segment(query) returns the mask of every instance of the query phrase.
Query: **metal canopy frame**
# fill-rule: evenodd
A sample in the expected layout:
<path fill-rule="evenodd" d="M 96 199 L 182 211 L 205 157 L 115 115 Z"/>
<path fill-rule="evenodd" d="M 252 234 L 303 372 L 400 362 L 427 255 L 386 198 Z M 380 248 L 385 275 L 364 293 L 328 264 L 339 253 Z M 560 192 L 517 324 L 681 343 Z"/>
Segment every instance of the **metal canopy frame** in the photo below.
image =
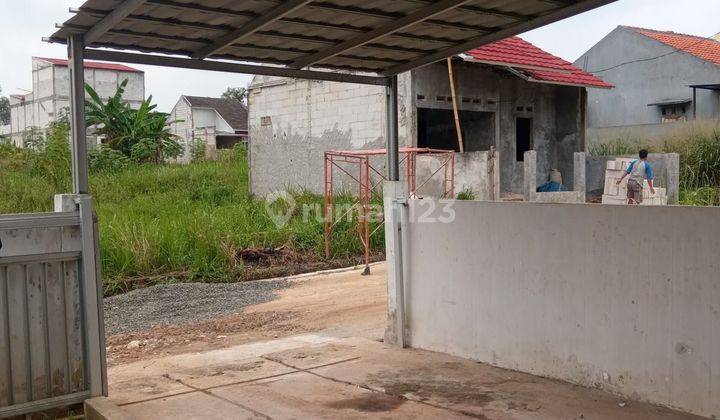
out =
<path fill-rule="evenodd" d="M 83 68 L 79 63 L 86 59 L 191 69 L 386 86 L 388 117 L 387 153 L 390 180 L 399 180 L 397 128 L 397 74 L 439 61 L 453 55 L 611 3 L 617 0 L 518 0 L 499 7 L 494 0 L 378 0 L 369 5 L 345 0 L 254 0 L 221 2 L 206 0 L 88 0 L 79 8 L 69 9 L 76 15 L 58 27 L 57 31 L 44 41 L 67 44 L 70 62 L 72 127 L 76 146 L 74 150 L 74 193 L 87 193 L 87 168 L 81 163 L 85 162 Z"/>
<path fill-rule="evenodd" d="M 385 86 L 386 92 L 386 120 L 387 180 L 396 182 L 388 187 L 399 194 L 398 74 L 445 59 L 451 56 L 611 3 L 617 0 L 517 0 L 502 2 L 495 0 L 376 0 L 372 2 L 345 0 L 87 0 L 80 8 L 71 10 L 75 15 L 45 41 L 68 44 L 74 194 L 88 194 L 85 122 L 84 59 L 170 67 Z M 394 343 L 404 347 L 403 286 L 403 220 L 407 221 L 406 197 L 396 197 L 385 201 L 388 261 L 388 285 L 395 289 L 395 297 L 388 300 L 390 328 L 398 333 Z"/>
<path fill-rule="evenodd" d="M 87 0 L 81 7 L 69 10 L 76 15 L 63 24 L 47 41 L 65 43 L 75 34 L 81 34 L 84 47 L 106 48 L 173 55 L 199 60 L 213 59 L 249 63 L 288 71 L 286 77 L 302 77 L 293 71 L 311 67 L 332 71 L 345 70 L 383 77 L 388 77 L 444 59 L 450 56 L 602 6 L 617 0 L 518 0 L 499 5 L 496 0 L 380 0 L 370 3 L 345 0 L 265 0 L 243 1 L 179 0 Z M 308 72 L 304 78 L 314 79 L 318 76 Z M 204 68 L 196 65 L 187 68 Z"/>

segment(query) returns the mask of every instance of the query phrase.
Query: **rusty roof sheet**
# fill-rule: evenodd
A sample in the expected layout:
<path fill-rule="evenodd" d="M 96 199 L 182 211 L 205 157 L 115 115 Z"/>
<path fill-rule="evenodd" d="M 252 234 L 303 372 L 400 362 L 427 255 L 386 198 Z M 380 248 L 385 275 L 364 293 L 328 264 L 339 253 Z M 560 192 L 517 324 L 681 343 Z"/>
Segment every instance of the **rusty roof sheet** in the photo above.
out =
<path fill-rule="evenodd" d="M 470 49 L 520 33 L 611 2 L 616 0 L 323 0 L 317 1 L 281 0 L 133 0 L 134 7 L 88 46 L 202 58 L 222 59 L 293 68 L 314 67 L 390 75 L 439 60 Z M 121 10 L 131 0 L 88 0 L 50 37 L 49 41 L 65 43 L 71 33 L 86 33 L 114 11 Z"/>

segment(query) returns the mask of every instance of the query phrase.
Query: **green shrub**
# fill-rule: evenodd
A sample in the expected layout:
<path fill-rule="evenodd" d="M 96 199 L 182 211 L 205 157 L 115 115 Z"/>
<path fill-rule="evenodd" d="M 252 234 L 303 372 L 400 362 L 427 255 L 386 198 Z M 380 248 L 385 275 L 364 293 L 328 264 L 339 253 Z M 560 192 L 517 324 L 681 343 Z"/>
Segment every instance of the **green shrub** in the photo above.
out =
<path fill-rule="evenodd" d="M 8 139 L 2 139 L 0 142 L 0 170 L 17 171 L 26 170 L 29 166 L 29 161 L 32 151 L 28 149 L 20 148 L 16 147 L 12 141 Z"/>
<path fill-rule="evenodd" d="M 30 150 L 41 150 L 44 148 L 45 140 L 44 132 L 40 129 L 36 127 L 32 127 L 26 130 L 23 134 L 23 147 Z"/>
<path fill-rule="evenodd" d="M 465 188 L 464 190 L 457 194 L 456 200 L 460 200 L 469 201 L 476 200 L 476 195 L 473 189 L 469 188 Z"/>
<path fill-rule="evenodd" d="M 703 187 L 696 189 L 681 189 L 680 194 L 680 205 L 701 206 L 720 206 L 720 188 L 716 187 Z"/>
<path fill-rule="evenodd" d="M 189 151 L 191 162 L 196 162 L 201 161 L 205 159 L 207 154 L 207 143 L 202 139 L 197 138 L 190 141 L 189 147 Z"/>
<path fill-rule="evenodd" d="M 99 147 L 89 150 L 88 155 L 88 162 L 91 173 L 106 172 L 115 173 L 126 169 L 133 163 L 130 159 L 117 150 L 115 150 L 106 145 L 100 145 Z"/>
<path fill-rule="evenodd" d="M 34 175 L 46 177 L 57 190 L 69 190 L 71 177 L 71 164 L 72 160 L 69 142 L 69 134 L 70 130 L 68 124 L 53 124 L 49 129 L 45 138 L 42 150 L 37 151 L 33 156 L 32 161 Z"/>

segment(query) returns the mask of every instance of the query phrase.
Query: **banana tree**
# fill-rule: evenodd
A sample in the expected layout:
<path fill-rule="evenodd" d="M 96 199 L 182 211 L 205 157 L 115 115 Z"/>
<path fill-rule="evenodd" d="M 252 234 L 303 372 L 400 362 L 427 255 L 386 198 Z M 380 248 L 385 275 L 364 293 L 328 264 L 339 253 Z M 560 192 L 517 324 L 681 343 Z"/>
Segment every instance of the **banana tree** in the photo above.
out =
<path fill-rule="evenodd" d="M 98 93 L 90 86 L 86 84 L 85 88 L 90 98 L 86 103 L 86 126 L 97 126 L 97 133 L 104 136 L 109 147 L 121 152 L 125 155 L 141 162 L 153 161 L 159 163 L 168 158 L 174 158 L 182 154 L 183 148 L 177 140 L 177 137 L 170 132 L 168 125 L 178 121 L 168 121 L 168 114 L 155 111 L 156 105 L 152 105 L 152 96 L 140 103 L 139 109 L 134 109 L 122 99 L 128 81 L 124 80 L 120 85 L 115 94 L 106 101 L 102 100 Z"/>

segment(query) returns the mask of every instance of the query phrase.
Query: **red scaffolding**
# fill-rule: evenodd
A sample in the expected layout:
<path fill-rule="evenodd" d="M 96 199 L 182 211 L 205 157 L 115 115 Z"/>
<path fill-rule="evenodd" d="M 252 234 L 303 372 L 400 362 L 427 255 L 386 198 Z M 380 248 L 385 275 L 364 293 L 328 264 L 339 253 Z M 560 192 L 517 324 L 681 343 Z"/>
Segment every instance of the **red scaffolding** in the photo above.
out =
<path fill-rule="evenodd" d="M 326 151 L 324 157 L 324 236 L 325 254 L 328 259 L 330 255 L 330 237 L 334 228 L 338 222 L 353 211 L 357 212 L 357 234 L 364 247 L 365 270 L 363 274 L 369 274 L 370 252 L 370 239 L 383 224 L 381 224 L 371 232 L 370 225 L 372 214 L 371 202 L 373 194 L 376 190 L 387 178 L 383 171 L 376 169 L 370 158 L 386 155 L 386 149 Z M 442 171 L 444 175 L 442 198 L 454 198 L 455 152 L 451 150 L 447 150 L 424 148 L 400 148 L 400 166 L 405 165 L 405 175 L 410 198 L 416 198 L 419 190 L 438 174 Z M 335 215 L 335 174 L 336 170 L 357 184 L 357 197 L 354 203 L 341 215 Z M 417 183 L 417 155 L 438 157 L 441 165 L 426 178 Z"/>

